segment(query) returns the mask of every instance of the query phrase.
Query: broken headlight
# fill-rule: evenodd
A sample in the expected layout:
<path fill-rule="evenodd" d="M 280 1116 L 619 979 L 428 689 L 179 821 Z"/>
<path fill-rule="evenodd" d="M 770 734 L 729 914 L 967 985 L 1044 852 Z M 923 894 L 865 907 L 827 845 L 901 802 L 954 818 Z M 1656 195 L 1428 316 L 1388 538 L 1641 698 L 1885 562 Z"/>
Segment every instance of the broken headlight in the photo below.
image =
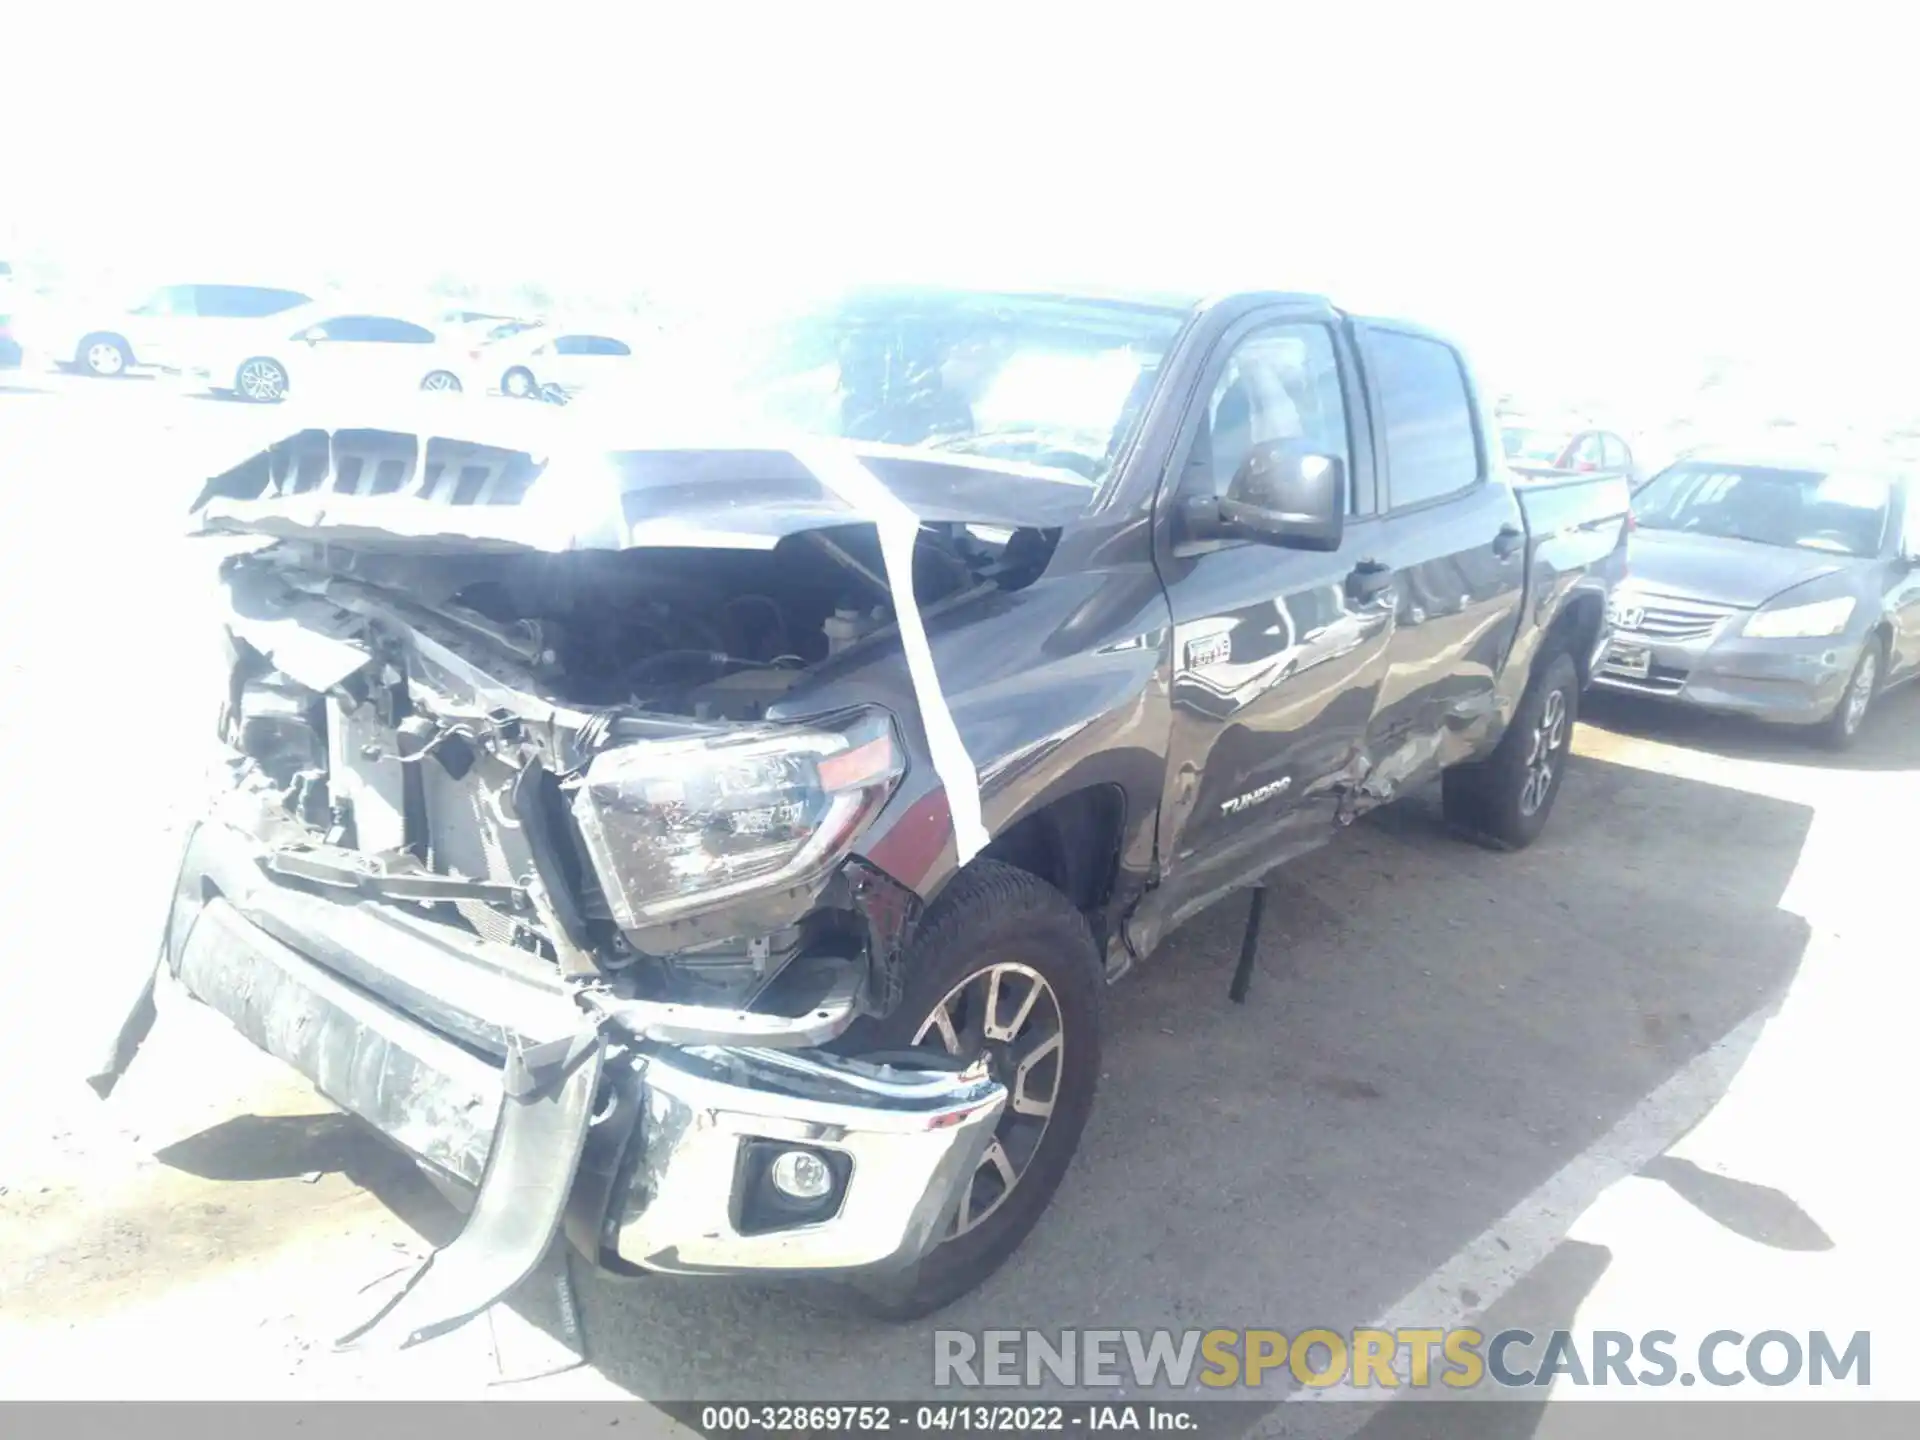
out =
<path fill-rule="evenodd" d="M 887 717 L 866 711 L 843 726 L 813 729 L 754 727 L 728 736 L 622 744 L 596 755 L 573 791 L 572 808 L 616 922 L 625 930 L 645 929 L 725 905 L 747 894 L 810 888 L 823 882 L 890 794 L 902 772 L 901 751 Z"/>

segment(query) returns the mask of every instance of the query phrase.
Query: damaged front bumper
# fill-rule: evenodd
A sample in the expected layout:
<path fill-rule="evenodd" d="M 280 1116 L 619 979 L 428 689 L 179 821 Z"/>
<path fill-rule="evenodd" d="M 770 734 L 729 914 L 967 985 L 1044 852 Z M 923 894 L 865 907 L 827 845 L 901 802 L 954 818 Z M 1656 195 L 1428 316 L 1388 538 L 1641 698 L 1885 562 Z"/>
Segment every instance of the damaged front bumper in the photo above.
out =
<path fill-rule="evenodd" d="M 440 1172 L 480 1191 L 465 1233 L 426 1267 L 374 1329 L 398 1331 L 403 1344 L 457 1324 L 518 1284 L 561 1231 L 593 1263 L 617 1272 L 746 1273 L 853 1272 L 911 1265 L 938 1242 L 984 1152 L 1007 1097 L 981 1066 L 949 1071 L 905 1068 L 750 1043 L 666 1045 L 620 1023 L 617 1009 L 590 1013 L 560 979 L 513 951 L 389 907 L 336 899 L 277 879 L 258 839 L 212 819 L 190 836 L 166 931 L 163 967 L 258 1046 L 295 1067 L 325 1095 Z M 796 1147 L 814 1154 L 832 1180 L 827 1195 L 799 1204 L 768 1183 L 773 1161 Z"/>

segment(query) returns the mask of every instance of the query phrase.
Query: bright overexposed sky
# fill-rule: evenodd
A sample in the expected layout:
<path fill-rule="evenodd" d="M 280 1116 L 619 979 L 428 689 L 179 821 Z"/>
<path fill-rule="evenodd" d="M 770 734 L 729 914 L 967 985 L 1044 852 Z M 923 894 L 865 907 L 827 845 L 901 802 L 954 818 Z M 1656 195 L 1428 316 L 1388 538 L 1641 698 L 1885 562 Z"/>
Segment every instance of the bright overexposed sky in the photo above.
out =
<path fill-rule="evenodd" d="M 613 291 L 905 276 L 1324 290 L 1351 307 L 1405 312 L 1460 333 L 1495 365 L 1662 370 L 1714 353 L 1829 357 L 1820 374 L 1901 366 L 1915 317 L 1913 143 L 1920 127 L 1899 20 L 1850 6 L 1424 5 L 702 5 L 698 6 L 361 4 L 64 6 L 48 2 L 10 9 L 3 56 L 6 127 L 0 147 L 0 246 L 132 274 L 242 267 L 267 279 L 325 272 L 416 283 L 445 271 L 504 283 L 519 276 Z"/>

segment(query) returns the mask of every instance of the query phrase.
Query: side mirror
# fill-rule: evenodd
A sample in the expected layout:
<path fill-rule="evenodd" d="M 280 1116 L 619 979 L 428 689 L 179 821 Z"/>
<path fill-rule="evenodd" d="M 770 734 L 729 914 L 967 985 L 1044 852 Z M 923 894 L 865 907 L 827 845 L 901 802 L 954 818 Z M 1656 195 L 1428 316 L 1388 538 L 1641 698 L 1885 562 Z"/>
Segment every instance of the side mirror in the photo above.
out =
<path fill-rule="evenodd" d="M 327 332 L 323 326 L 313 326 L 301 332 L 297 338 L 301 339 L 311 346 L 327 339 Z"/>
<path fill-rule="evenodd" d="M 1224 497 L 1195 497 L 1183 507 L 1189 536 L 1195 539 L 1237 539 L 1303 550 L 1334 551 L 1341 543 L 1346 505 L 1347 475 L 1345 462 L 1297 440 L 1257 443 L 1232 479 Z"/>

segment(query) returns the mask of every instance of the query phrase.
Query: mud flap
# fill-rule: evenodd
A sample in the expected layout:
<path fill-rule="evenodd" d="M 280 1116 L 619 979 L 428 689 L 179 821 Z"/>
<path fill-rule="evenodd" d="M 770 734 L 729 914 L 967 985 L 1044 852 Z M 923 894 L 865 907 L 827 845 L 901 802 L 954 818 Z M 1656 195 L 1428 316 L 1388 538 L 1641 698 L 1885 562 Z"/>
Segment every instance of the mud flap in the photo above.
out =
<path fill-rule="evenodd" d="M 510 1042 L 505 1077 L 505 1101 L 475 1203 L 463 1230 L 447 1247 L 434 1253 L 378 1312 L 335 1342 L 340 1349 L 403 1349 L 454 1329 L 484 1311 L 532 1273 L 553 1246 L 582 1155 L 604 1059 L 605 1043 L 595 1029 L 528 1049 Z"/>
<path fill-rule="evenodd" d="M 109 1044 L 94 1059 L 83 1078 L 102 1100 L 109 1098 L 154 1025 L 157 1014 L 155 999 L 156 987 L 164 958 L 156 958 L 154 966 L 147 971 L 144 982 L 131 1000 Z"/>

